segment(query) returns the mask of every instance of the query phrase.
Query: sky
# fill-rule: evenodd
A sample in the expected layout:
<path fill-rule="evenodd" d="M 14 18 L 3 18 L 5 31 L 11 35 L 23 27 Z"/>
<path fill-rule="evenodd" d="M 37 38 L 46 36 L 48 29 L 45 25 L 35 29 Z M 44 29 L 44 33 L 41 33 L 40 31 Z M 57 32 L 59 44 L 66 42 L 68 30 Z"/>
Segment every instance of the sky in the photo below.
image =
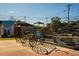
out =
<path fill-rule="evenodd" d="M 56 4 L 58 3 L 0 3 L 0 16 L 4 15 L 7 16 L 26 16 L 26 17 L 28 20 L 28 22 L 33 23 L 35 21 L 39 21 L 39 20 L 44 22 L 47 20 L 43 20 L 42 17 L 49 17 L 49 18 L 57 16 L 60 17 L 65 18 L 63 17 L 67 17 L 67 2 L 66 4 L 64 3 Z M 75 3 L 76 4 L 72 4 L 70 12 L 70 17 L 77 16 L 79 16 L 79 4 Z M 41 20 L 40 19 L 34 20 L 34 17 L 38 17 L 39 18 L 40 16 Z M 66 10 L 66 12 L 63 11 Z M 64 21 L 63 19 L 62 21 Z M 48 21 L 49 23 L 49 20 Z"/>

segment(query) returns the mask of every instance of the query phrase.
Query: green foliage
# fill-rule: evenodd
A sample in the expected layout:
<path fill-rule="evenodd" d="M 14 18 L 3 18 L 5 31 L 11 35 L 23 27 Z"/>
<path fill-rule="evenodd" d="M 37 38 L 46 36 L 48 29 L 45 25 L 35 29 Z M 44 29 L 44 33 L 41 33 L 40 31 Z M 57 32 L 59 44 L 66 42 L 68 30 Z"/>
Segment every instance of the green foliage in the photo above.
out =
<path fill-rule="evenodd" d="M 62 19 L 59 17 L 54 17 L 52 18 L 51 18 L 52 30 L 55 31 L 62 27 L 62 24 L 60 20 Z"/>

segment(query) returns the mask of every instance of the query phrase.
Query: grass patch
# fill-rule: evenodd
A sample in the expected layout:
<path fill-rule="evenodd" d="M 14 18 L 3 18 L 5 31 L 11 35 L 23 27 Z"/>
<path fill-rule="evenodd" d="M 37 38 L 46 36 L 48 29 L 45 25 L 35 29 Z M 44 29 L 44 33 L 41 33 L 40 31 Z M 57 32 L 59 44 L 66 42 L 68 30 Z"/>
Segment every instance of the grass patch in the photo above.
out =
<path fill-rule="evenodd" d="M 0 38 L 0 40 L 15 40 L 17 38 Z"/>

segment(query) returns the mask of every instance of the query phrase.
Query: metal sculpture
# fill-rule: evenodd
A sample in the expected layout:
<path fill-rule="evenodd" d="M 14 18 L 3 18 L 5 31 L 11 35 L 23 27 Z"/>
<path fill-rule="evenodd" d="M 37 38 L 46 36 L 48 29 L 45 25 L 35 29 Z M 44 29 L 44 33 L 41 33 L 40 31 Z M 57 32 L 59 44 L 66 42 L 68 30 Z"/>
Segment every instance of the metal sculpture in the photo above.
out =
<path fill-rule="evenodd" d="M 28 47 L 32 48 L 32 50 L 39 54 L 47 55 L 51 53 L 51 52 L 56 50 L 57 51 L 55 52 L 60 51 L 56 49 L 59 49 L 57 48 L 53 45 L 47 43 L 46 40 L 45 35 L 40 29 L 34 30 L 36 29 L 32 29 L 32 31 L 25 31 L 21 30 L 19 33 L 17 39 L 16 37 L 16 42 L 22 43 L 22 46 L 30 46 Z"/>

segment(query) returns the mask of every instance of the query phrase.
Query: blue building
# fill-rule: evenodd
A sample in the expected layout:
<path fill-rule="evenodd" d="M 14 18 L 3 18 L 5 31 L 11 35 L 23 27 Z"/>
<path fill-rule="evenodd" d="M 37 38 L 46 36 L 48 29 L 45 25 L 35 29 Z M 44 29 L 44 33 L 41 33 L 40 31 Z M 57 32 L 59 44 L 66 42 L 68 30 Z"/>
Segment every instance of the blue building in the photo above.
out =
<path fill-rule="evenodd" d="M 8 20 L 6 21 L 0 21 L 0 37 L 16 37 L 22 33 L 25 33 L 27 31 L 33 32 L 32 31 L 33 28 L 35 31 L 35 27 L 31 24 L 25 22 L 19 21 Z"/>
<path fill-rule="evenodd" d="M 9 37 L 14 36 L 14 30 L 15 22 L 17 21 L 6 20 L 8 21 L 0 21 L 0 37 Z"/>

